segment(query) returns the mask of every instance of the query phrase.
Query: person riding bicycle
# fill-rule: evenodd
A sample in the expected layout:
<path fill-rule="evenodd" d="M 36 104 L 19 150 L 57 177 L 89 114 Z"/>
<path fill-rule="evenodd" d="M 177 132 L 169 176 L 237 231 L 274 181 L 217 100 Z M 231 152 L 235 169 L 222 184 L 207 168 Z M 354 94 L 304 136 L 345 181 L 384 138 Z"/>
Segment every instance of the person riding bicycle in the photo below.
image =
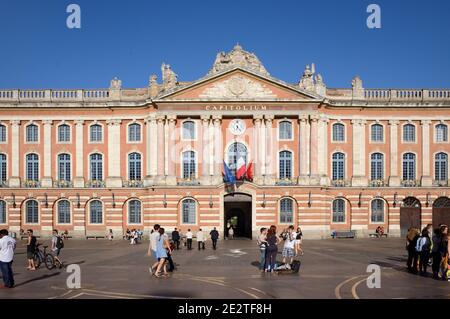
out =
<path fill-rule="evenodd" d="M 54 229 L 53 232 L 52 242 L 51 249 L 53 253 L 55 260 L 62 264 L 62 262 L 58 257 L 60 254 L 62 248 L 64 248 L 64 242 L 61 236 L 58 235 L 58 230 Z"/>

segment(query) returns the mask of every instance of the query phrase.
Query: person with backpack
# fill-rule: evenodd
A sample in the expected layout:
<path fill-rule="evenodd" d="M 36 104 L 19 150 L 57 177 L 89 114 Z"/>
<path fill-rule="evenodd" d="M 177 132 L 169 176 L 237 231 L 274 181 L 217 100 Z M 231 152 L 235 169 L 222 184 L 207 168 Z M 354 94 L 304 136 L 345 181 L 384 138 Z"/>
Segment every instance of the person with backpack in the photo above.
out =
<path fill-rule="evenodd" d="M 417 273 L 418 271 L 417 266 L 418 258 L 418 254 L 416 250 L 416 246 L 418 238 L 420 237 L 419 235 L 419 231 L 417 228 L 411 227 L 408 231 L 406 238 L 406 248 L 408 252 L 407 267 L 409 272 L 413 273 Z"/>
<path fill-rule="evenodd" d="M 54 229 L 53 232 L 52 240 L 51 249 L 53 253 L 54 259 L 60 263 L 62 266 L 62 262 L 59 258 L 59 256 L 62 248 L 63 250 L 64 246 L 64 242 L 61 236 L 58 235 L 58 230 Z"/>
<path fill-rule="evenodd" d="M 429 236 L 428 229 L 424 228 L 422 231 L 421 235 L 418 239 L 416 245 L 416 252 L 418 253 L 419 257 L 419 268 L 420 274 L 425 276 L 427 272 L 427 268 L 429 260 L 430 254 L 431 241 Z"/>

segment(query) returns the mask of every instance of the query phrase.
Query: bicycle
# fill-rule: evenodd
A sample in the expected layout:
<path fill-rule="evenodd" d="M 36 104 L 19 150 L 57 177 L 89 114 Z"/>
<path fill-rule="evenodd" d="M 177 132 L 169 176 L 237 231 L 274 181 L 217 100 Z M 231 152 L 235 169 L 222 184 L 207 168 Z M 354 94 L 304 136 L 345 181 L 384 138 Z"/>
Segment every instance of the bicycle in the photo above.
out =
<path fill-rule="evenodd" d="M 47 252 L 46 250 L 49 246 L 43 246 L 39 244 L 36 245 L 36 250 L 33 257 L 35 263 L 35 267 L 38 269 L 43 262 L 48 270 L 52 270 L 53 268 L 57 267 L 61 269 L 63 267 L 63 263 L 56 259 L 54 257 L 52 254 Z M 38 247 L 42 246 L 43 248 L 43 250 Z"/>

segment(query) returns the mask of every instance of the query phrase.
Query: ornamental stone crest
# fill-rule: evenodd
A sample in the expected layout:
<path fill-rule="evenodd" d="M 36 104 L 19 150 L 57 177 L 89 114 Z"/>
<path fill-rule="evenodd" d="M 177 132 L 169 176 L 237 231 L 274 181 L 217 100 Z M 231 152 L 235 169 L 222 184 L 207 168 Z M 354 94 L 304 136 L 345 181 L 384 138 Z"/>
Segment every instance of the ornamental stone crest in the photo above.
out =
<path fill-rule="evenodd" d="M 257 98 L 268 99 L 274 99 L 277 97 L 272 90 L 263 84 L 246 77 L 238 75 L 235 75 L 227 79 L 216 83 L 211 86 L 207 88 L 201 93 L 199 97 L 201 98 L 216 99 L 214 98 L 225 99 L 234 99 L 249 98 L 253 99 Z"/>

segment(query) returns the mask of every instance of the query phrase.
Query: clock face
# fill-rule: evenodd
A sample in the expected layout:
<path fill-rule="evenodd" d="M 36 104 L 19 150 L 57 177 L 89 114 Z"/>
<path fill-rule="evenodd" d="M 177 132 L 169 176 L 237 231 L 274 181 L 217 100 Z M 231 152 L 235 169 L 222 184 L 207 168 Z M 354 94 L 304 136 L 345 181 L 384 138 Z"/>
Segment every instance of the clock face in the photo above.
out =
<path fill-rule="evenodd" d="M 244 121 L 243 121 L 239 119 L 235 119 L 230 122 L 229 128 L 233 135 L 239 135 L 243 134 L 246 128 Z"/>

